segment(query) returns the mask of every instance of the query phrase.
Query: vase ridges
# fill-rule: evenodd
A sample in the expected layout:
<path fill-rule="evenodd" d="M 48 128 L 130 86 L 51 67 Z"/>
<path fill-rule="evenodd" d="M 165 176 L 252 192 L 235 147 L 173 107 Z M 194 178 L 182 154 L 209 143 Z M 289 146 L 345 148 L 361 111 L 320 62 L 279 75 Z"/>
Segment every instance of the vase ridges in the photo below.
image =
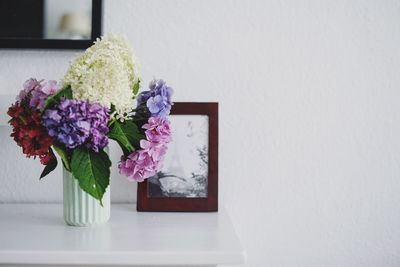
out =
<path fill-rule="evenodd" d="M 64 169 L 63 171 L 64 197 L 64 217 L 65 221 L 68 225 L 79 226 L 86 226 L 100 224 L 107 222 L 109 218 L 110 214 L 110 196 L 109 198 L 110 191 L 108 187 L 103 197 L 103 207 L 98 203 L 100 202 L 82 190 L 79 186 L 78 180 L 74 178 L 72 174 Z"/>

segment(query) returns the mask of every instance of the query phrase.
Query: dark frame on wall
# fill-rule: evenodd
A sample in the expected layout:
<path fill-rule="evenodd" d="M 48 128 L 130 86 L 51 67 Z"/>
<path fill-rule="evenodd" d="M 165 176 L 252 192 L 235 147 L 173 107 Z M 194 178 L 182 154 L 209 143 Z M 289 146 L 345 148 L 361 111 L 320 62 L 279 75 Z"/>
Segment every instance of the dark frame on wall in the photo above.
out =
<path fill-rule="evenodd" d="M 195 212 L 218 211 L 218 103 L 202 103 L 180 102 L 174 104 L 171 111 L 171 115 L 207 115 L 209 123 L 208 136 L 208 176 L 207 197 L 201 198 L 160 197 L 149 197 L 148 190 L 148 181 L 146 180 L 138 184 L 137 203 L 137 211 L 160 211 L 183 212 Z"/>
<path fill-rule="evenodd" d="M 19 49 L 23 48 L 46 49 L 85 49 L 91 46 L 96 39 L 101 36 L 102 32 L 102 0 L 92 0 L 92 24 L 91 39 L 85 40 L 79 40 L 57 39 L 47 39 L 15 38 L 0 38 L 0 48 Z"/>

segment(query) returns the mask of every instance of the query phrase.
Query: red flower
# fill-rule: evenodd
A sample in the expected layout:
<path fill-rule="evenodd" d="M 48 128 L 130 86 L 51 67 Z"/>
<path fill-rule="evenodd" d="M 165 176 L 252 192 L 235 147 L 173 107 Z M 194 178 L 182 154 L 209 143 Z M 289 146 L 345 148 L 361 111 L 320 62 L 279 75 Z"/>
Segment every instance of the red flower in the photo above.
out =
<path fill-rule="evenodd" d="M 22 147 L 23 153 L 27 155 L 27 157 L 39 157 L 42 164 L 46 165 L 55 157 L 50 148 L 53 143 L 53 139 L 48 134 L 46 128 L 42 124 L 41 116 L 39 111 L 31 109 L 27 104 L 23 102 L 21 103 L 16 103 L 10 107 L 7 113 L 11 118 L 9 122 L 13 129 L 12 136 L 17 144 Z"/>

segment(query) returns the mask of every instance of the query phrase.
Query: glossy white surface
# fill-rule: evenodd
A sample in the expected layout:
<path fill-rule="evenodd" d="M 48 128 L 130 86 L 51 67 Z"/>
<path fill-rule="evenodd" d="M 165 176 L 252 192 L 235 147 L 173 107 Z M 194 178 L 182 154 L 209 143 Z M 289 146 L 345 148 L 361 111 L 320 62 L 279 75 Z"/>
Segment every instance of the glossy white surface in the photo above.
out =
<path fill-rule="evenodd" d="M 111 211 L 111 219 L 107 224 L 90 228 L 65 226 L 62 216 L 62 204 L 0 204 L 0 265 L 11 264 L 33 264 L 42 265 L 46 264 L 85 265 L 152 265 L 156 266 L 171 265 L 197 266 L 202 265 L 233 264 L 240 264 L 244 262 L 244 253 L 226 212 L 212 213 L 136 213 L 134 205 L 113 205 Z"/>

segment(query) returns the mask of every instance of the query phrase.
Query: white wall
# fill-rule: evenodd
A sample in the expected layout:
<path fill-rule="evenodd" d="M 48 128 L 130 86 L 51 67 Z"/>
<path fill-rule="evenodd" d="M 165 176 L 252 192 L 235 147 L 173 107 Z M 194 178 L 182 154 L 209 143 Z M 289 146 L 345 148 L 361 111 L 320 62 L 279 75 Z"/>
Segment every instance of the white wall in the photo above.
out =
<path fill-rule="evenodd" d="M 175 101 L 220 101 L 220 203 L 229 210 L 239 235 L 248 253 L 248 266 L 400 266 L 400 43 L 400 1 L 350 1 L 346 0 L 324 1 L 243 1 L 105 0 L 105 32 L 125 32 L 134 45 L 141 63 L 145 84 L 154 76 L 165 78 L 176 90 Z M 1 178 L 0 201 L 56 201 L 61 199 L 61 170 L 39 183 L 36 178 L 40 171 L 40 163 L 25 159 L 7 136 L 9 130 L 2 128 L 0 132 Z M 0 50 L 0 93 L 16 93 L 24 79 L 31 76 L 38 77 L 60 78 L 75 52 L 19 51 Z M 113 174 L 113 198 L 120 201 L 135 200 L 135 187 Z"/>

